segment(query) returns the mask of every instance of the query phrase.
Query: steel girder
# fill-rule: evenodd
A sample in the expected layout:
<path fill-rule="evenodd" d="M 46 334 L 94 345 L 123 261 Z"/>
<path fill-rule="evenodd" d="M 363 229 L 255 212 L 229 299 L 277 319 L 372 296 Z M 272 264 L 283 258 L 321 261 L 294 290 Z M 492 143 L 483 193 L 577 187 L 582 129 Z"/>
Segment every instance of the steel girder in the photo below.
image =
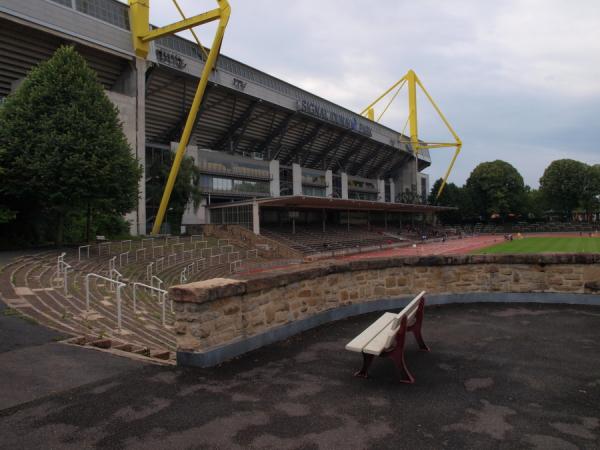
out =
<path fill-rule="evenodd" d="M 252 115 L 257 106 L 259 105 L 260 99 L 256 99 L 252 101 L 244 111 L 231 125 L 222 135 L 222 136 L 210 145 L 210 149 L 222 149 L 227 143 L 232 141 L 233 136 L 237 133 L 239 135 L 235 138 L 238 139 L 240 134 L 242 134 L 250 121 Z M 241 129 L 241 133 L 237 132 Z M 237 142 L 235 146 L 237 148 Z"/>

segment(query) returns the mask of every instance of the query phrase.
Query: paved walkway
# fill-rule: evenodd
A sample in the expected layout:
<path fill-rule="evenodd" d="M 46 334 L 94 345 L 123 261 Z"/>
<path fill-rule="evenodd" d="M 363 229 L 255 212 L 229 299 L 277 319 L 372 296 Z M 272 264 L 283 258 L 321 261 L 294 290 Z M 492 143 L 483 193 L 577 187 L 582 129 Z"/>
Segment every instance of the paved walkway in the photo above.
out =
<path fill-rule="evenodd" d="M 411 386 L 398 384 L 390 361 L 375 361 L 371 380 L 354 379 L 351 374 L 360 364 L 360 356 L 343 350 L 344 345 L 380 314 L 370 314 L 326 325 L 251 353 L 215 368 L 202 370 L 144 365 L 98 352 L 73 348 L 48 341 L 49 336 L 38 336 L 39 341 L 23 343 L 1 355 L 17 363 L 8 371 L 5 359 L 0 361 L 0 387 L 10 380 L 10 391 L 34 392 L 6 403 L 6 387 L 0 395 L 0 448 L 186 448 L 361 449 L 365 448 L 416 449 L 458 448 L 463 449 L 527 448 L 550 449 L 600 448 L 600 308 L 548 305 L 506 305 L 470 304 L 427 308 L 423 335 L 433 352 L 420 354 L 411 340 L 406 359 L 418 382 Z M 10 358 L 16 352 L 33 352 L 26 357 Z M 62 385 L 50 383 L 49 379 L 68 380 Z"/>
<path fill-rule="evenodd" d="M 80 347 L 58 343 L 66 336 L 36 324 L 6 307 L 0 300 L 0 422 L 2 422 L 2 410 L 51 395 L 58 392 L 66 392 L 74 388 L 112 376 L 124 373 L 131 369 L 140 367 L 143 363 Z M 3 448 L 3 438 L 0 436 L 0 448 Z"/>

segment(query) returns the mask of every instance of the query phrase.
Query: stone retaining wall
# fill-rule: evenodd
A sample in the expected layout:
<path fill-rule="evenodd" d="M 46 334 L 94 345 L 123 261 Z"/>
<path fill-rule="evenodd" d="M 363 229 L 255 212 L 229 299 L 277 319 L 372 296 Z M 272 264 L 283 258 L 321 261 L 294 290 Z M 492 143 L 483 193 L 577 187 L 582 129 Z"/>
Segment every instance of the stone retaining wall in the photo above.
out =
<path fill-rule="evenodd" d="M 313 317 L 340 317 L 326 313 L 342 309 L 350 315 L 376 309 L 368 308 L 377 302 L 389 308 L 392 303 L 380 303 L 387 299 L 407 299 L 424 289 L 430 295 L 446 295 L 472 293 L 536 293 L 593 294 L 600 291 L 600 255 L 594 254 L 556 255 L 492 255 L 385 258 L 345 262 L 323 262 L 304 265 L 284 271 L 259 274 L 246 279 L 215 279 L 170 288 L 170 296 L 175 302 L 178 357 L 181 363 L 196 365 L 208 365 L 290 335 L 294 331 L 309 328 Z M 392 304 L 400 308 L 403 304 L 403 300 Z M 582 299 L 597 296 L 581 295 Z"/>

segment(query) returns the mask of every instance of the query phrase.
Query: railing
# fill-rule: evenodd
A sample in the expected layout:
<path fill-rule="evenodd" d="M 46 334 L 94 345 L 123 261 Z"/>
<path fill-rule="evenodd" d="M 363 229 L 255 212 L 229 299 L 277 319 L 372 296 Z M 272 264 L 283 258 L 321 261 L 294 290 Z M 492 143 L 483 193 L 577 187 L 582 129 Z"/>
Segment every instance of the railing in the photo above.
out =
<path fill-rule="evenodd" d="M 67 254 L 63 252 L 57 259 L 57 269 L 56 278 L 60 278 L 62 275 L 63 281 L 64 296 L 68 296 L 68 270 L 70 270 L 73 268 L 69 264 L 64 261 L 65 255 Z"/>
<path fill-rule="evenodd" d="M 126 251 L 128 252 L 121 253 L 119 256 L 119 267 L 123 267 L 123 257 L 125 257 L 125 263 L 128 264 L 129 264 L 129 255 L 130 251 Z"/>
<path fill-rule="evenodd" d="M 151 286 L 161 289 L 161 287 L 164 283 L 158 276 L 154 275 L 153 274 L 151 281 Z M 156 285 L 155 287 L 155 283 L 156 281 Z"/>
<path fill-rule="evenodd" d="M 88 260 L 90 257 L 90 251 L 91 245 L 84 245 L 78 247 L 78 261 L 81 261 L 81 257 L 82 249 L 86 249 L 86 253 Z"/>
<path fill-rule="evenodd" d="M 242 267 L 242 260 L 237 260 L 230 263 L 230 273 L 235 273 L 240 271 Z"/>
<path fill-rule="evenodd" d="M 147 265 L 146 270 L 146 278 L 147 280 L 151 280 L 153 275 L 153 270 L 154 262 L 151 262 Z"/>
<path fill-rule="evenodd" d="M 94 273 L 90 273 L 85 276 L 85 285 L 86 307 L 86 311 L 89 312 L 90 304 L 90 297 L 89 282 L 90 278 L 94 278 L 103 280 L 108 282 L 112 285 L 116 286 L 117 315 L 117 330 L 121 331 L 122 314 L 121 297 L 121 289 L 127 285 L 122 282 L 106 277 Z"/>
<path fill-rule="evenodd" d="M 113 268 L 109 275 L 109 278 L 112 280 L 119 282 L 119 279 L 124 277 L 123 276 L 116 268 Z M 111 291 L 115 289 L 113 287 L 111 284 Z"/>
<path fill-rule="evenodd" d="M 137 313 L 137 305 L 136 307 L 137 299 L 137 288 L 142 287 L 153 292 L 157 292 L 159 299 L 159 304 L 162 304 L 162 325 L 165 326 L 166 324 L 166 299 L 168 292 L 165 290 L 156 287 L 152 285 L 148 285 L 140 282 L 135 282 L 132 287 L 133 291 L 133 307 L 134 313 Z M 171 312 L 173 309 L 173 304 L 171 300 Z"/>

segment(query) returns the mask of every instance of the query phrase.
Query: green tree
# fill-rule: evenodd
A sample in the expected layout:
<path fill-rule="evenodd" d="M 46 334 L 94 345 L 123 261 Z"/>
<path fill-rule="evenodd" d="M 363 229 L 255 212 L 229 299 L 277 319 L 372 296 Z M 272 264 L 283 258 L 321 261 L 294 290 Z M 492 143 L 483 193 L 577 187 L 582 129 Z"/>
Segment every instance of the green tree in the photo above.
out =
<path fill-rule="evenodd" d="M 10 210 L 1 204 L 0 205 L 0 224 L 6 223 L 13 219 L 14 219 L 14 213 Z M 0 177 L 3 177 L 5 171 L 4 170 L 0 164 Z M 0 147 L 0 162 L 2 159 L 2 155 L 6 152 Z M 1 105 L 0 108 L 1 110 Z"/>
<path fill-rule="evenodd" d="M 201 198 L 201 190 L 199 189 L 200 173 L 192 158 L 186 156 L 182 161 L 170 198 L 168 210 L 166 216 L 166 222 L 170 225 L 171 233 L 179 233 L 182 217 L 189 202 L 192 202 L 194 209 L 199 206 Z M 163 160 L 156 159 L 149 165 L 146 189 L 146 197 L 148 205 L 157 212 L 171 167 L 173 159 L 173 154 L 169 152 L 168 157 Z"/>
<path fill-rule="evenodd" d="M 445 211 L 438 213 L 438 217 L 443 223 L 450 224 L 456 224 L 462 222 L 465 214 L 464 208 L 465 204 L 463 197 L 464 193 L 462 188 L 453 183 L 446 183 L 443 191 L 439 198 L 437 198 L 437 194 L 444 179 L 440 178 L 434 184 L 431 190 L 428 200 L 430 204 L 434 204 L 438 206 L 446 206 L 459 208 L 457 210 L 449 211 Z"/>
<path fill-rule="evenodd" d="M 545 203 L 542 194 L 539 190 L 533 189 L 528 186 L 525 186 L 525 207 L 526 217 L 531 220 L 538 220 L 543 218 L 544 214 L 544 205 Z"/>
<path fill-rule="evenodd" d="M 6 169 L 0 189 L 0 200 L 4 199 L 28 221 L 46 218 L 53 229 L 56 243 L 62 243 L 65 221 L 68 215 L 85 213 L 89 218 L 93 212 L 120 216 L 135 208 L 138 196 L 138 182 L 141 175 L 141 168 L 134 157 L 123 133 L 117 109 L 107 97 L 93 70 L 88 67 L 84 59 L 69 45 L 58 49 L 52 57 L 32 70 L 14 94 L 9 96 L 0 110 L 0 166 Z"/>
<path fill-rule="evenodd" d="M 471 199 L 475 211 L 482 219 L 489 219 L 492 215 L 497 214 L 504 219 L 510 214 L 519 215 L 523 210 L 525 198 L 525 190 L 523 178 L 513 166 L 505 161 L 497 160 L 481 163 L 472 171 L 466 183 L 466 188 Z"/>
<path fill-rule="evenodd" d="M 586 166 L 585 173 L 582 199 L 580 205 L 586 212 L 589 215 L 600 210 L 600 165 L 594 165 L 592 166 Z"/>
<path fill-rule="evenodd" d="M 540 190 L 547 206 L 551 209 L 570 217 L 571 213 L 584 201 L 587 187 L 590 181 L 590 176 L 589 167 L 585 164 L 581 162 L 569 159 L 560 159 L 552 162 L 545 170 L 543 175 L 540 179 Z"/>

